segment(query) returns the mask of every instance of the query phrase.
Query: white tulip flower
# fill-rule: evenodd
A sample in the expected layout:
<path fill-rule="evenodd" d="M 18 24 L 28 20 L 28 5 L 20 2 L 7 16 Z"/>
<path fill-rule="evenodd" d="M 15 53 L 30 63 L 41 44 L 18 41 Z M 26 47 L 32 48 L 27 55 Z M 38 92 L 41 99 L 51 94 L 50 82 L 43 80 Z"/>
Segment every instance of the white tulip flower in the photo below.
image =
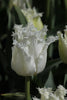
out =
<path fill-rule="evenodd" d="M 67 91 L 62 85 L 59 85 L 57 89 L 54 91 L 53 92 L 52 88 L 44 88 L 46 87 L 42 88 L 38 88 L 38 90 L 41 96 L 40 99 L 35 97 L 34 96 L 33 100 L 66 100 L 65 95 L 66 97 Z"/>
<path fill-rule="evenodd" d="M 49 36 L 51 37 L 49 37 L 45 40 L 44 38 L 46 34 L 47 30 L 46 28 L 47 28 L 46 26 L 40 31 L 37 30 L 32 24 L 28 23 L 29 24 L 25 27 L 20 26 L 16 25 L 15 24 L 14 30 L 15 28 L 15 33 L 13 33 L 13 42 L 12 53 L 12 57 L 11 64 L 12 68 L 18 75 L 25 76 L 31 76 L 39 73 L 43 71 L 46 65 L 47 59 L 47 49 L 49 45 L 53 42 L 59 38 L 57 37 Z"/>
<path fill-rule="evenodd" d="M 66 28 L 64 31 L 64 37 L 63 35 L 60 31 L 58 32 L 59 40 L 59 54 L 62 61 L 67 64 L 67 25 Z"/>
<path fill-rule="evenodd" d="M 52 88 L 38 88 L 39 92 L 41 95 L 41 100 L 48 100 L 49 98 L 50 93 L 52 93 Z"/>
<path fill-rule="evenodd" d="M 54 94 L 58 97 L 59 97 L 60 100 L 65 100 L 64 97 L 67 93 L 67 90 L 61 85 L 59 85 Z"/>

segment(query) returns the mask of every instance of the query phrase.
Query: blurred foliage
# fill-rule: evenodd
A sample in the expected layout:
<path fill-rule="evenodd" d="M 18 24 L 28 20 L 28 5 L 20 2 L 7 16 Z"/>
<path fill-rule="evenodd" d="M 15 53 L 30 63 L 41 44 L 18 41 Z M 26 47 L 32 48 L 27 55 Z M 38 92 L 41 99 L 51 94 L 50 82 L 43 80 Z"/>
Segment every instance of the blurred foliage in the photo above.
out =
<path fill-rule="evenodd" d="M 15 5 L 13 5 L 12 0 L 0 0 L 0 94 L 5 93 L 10 93 L 20 91 L 20 92 L 24 92 L 24 86 L 25 82 L 24 81 L 24 77 L 19 77 L 21 76 L 16 75 L 16 73 L 12 71 L 11 66 L 11 55 L 12 39 L 11 35 L 12 35 L 14 24 L 23 24 L 25 26 L 27 23 L 27 21 L 25 17 L 21 11 L 20 7 Z M 58 43 L 56 42 L 50 46 L 48 50 L 48 59 L 46 67 L 43 72 L 36 76 L 31 78 L 31 94 L 34 95 L 38 95 L 36 88 L 40 86 L 41 87 L 45 86 L 54 88 L 55 89 L 57 85 L 61 84 L 65 86 L 67 89 L 67 65 L 63 63 L 62 62 L 59 57 L 58 48 Z M 30 3 L 32 7 L 35 6 L 38 12 L 43 12 L 43 16 L 42 19 L 43 23 L 48 25 L 49 30 L 48 32 L 48 36 L 51 35 L 56 35 L 56 33 L 59 29 L 60 30 L 62 31 L 67 23 L 67 0 L 30 0 Z"/>

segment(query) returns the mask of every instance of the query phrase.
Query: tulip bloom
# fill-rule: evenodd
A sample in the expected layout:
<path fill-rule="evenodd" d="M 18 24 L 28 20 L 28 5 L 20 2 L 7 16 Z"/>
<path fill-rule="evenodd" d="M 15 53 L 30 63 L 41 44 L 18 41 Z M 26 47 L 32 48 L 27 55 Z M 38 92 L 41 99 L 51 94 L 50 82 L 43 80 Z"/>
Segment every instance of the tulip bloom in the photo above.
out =
<path fill-rule="evenodd" d="M 59 53 L 60 57 L 61 58 L 63 62 L 67 64 L 67 25 L 66 28 L 64 31 L 64 37 L 63 35 L 60 31 L 58 32 L 59 40 L 59 47 L 58 45 L 59 49 Z"/>
<path fill-rule="evenodd" d="M 57 89 L 54 91 L 52 91 L 52 88 L 44 88 L 46 87 L 42 88 L 38 88 L 38 90 L 41 96 L 40 98 L 34 97 L 33 96 L 33 100 L 65 100 L 65 97 L 67 93 L 67 90 L 61 85 L 59 85 Z"/>
<path fill-rule="evenodd" d="M 21 10 L 25 16 L 28 22 L 33 24 L 38 30 L 41 30 L 43 28 L 43 24 L 41 20 L 42 14 L 43 13 L 37 13 L 35 8 L 32 9 L 30 8 L 26 9 L 23 9 Z"/>
<path fill-rule="evenodd" d="M 50 95 L 52 92 L 52 88 L 38 88 L 39 92 L 41 96 L 41 100 L 48 100 Z"/>
<path fill-rule="evenodd" d="M 67 90 L 61 85 L 59 85 L 54 94 L 58 97 L 59 97 L 60 100 L 64 100 L 65 95 L 67 94 Z"/>
<path fill-rule="evenodd" d="M 43 29 L 39 31 L 31 24 L 29 22 L 28 25 L 25 27 L 20 26 L 22 25 L 15 25 L 14 30 L 15 28 L 15 33 L 13 33 L 13 40 L 12 55 L 12 60 L 11 62 L 12 68 L 18 75 L 25 76 L 31 76 L 39 73 L 43 71 L 46 65 L 47 59 L 47 49 L 49 45 L 50 44 L 59 38 L 52 36 L 49 37 L 45 40 L 44 36 L 45 38 L 47 31 L 47 26 L 44 26 L 44 29 Z"/>

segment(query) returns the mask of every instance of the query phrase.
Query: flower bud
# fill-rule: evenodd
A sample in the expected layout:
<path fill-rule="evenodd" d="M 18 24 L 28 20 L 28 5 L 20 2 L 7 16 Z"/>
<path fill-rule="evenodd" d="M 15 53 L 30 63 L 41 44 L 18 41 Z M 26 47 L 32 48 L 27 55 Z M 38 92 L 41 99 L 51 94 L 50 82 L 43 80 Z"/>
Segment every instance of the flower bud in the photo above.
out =
<path fill-rule="evenodd" d="M 59 54 L 62 61 L 67 64 L 67 25 L 66 28 L 64 31 L 64 37 L 63 35 L 60 31 L 57 33 L 59 37 L 59 47 L 58 45 L 59 49 Z"/>
<path fill-rule="evenodd" d="M 41 19 L 42 15 L 42 13 L 37 13 L 35 8 L 32 9 L 30 8 L 26 9 L 22 9 L 22 11 L 26 18 L 28 22 L 34 23 L 32 24 L 39 30 L 41 30 L 43 28 L 43 24 Z"/>

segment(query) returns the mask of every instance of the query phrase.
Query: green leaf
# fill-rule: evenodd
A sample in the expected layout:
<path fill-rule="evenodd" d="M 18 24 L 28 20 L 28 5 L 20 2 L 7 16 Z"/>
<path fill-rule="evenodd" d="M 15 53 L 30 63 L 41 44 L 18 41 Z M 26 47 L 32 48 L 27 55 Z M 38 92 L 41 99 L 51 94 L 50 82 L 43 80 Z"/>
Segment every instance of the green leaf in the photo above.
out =
<path fill-rule="evenodd" d="M 63 62 L 59 59 L 61 58 L 56 58 L 58 59 L 55 59 L 48 61 L 47 65 L 45 66 L 47 66 L 45 71 L 50 69 L 50 71 L 53 67 L 60 66 L 58 65 L 62 63 Z"/>
<path fill-rule="evenodd" d="M 52 58 L 53 54 L 53 49 L 54 47 L 52 43 L 49 47 L 48 52 L 49 59 L 50 58 Z"/>
<path fill-rule="evenodd" d="M 15 92 L 17 93 L 9 93 L 1 94 L 1 96 L 9 97 L 16 96 L 20 96 L 18 97 L 22 96 L 20 97 L 25 97 L 25 94 L 20 92 Z"/>
<path fill-rule="evenodd" d="M 37 85 L 41 87 L 42 85 L 43 87 L 45 83 L 48 78 L 50 70 L 53 70 L 51 69 L 58 67 L 56 66 L 60 66 L 59 65 L 62 61 L 58 58 L 53 60 L 48 61 L 46 67 L 43 71 L 44 72 L 42 72 L 32 79 L 36 80 L 35 81 Z"/>
<path fill-rule="evenodd" d="M 27 21 L 25 17 L 21 11 L 21 9 L 19 7 L 15 6 L 14 5 L 14 9 L 12 10 L 14 10 L 15 20 L 15 24 L 23 24 L 24 27 L 27 23 Z"/>
<path fill-rule="evenodd" d="M 46 12 L 47 10 L 46 15 L 47 19 L 48 19 L 50 12 L 50 4 L 51 0 L 47 0 L 46 6 L 47 4 Z"/>
<path fill-rule="evenodd" d="M 8 20 L 8 29 L 12 28 L 11 27 L 11 13 L 9 9 L 7 10 Z"/>
<path fill-rule="evenodd" d="M 44 86 L 46 87 L 50 87 L 55 88 L 55 85 L 52 72 L 50 71 L 48 78 Z"/>
<path fill-rule="evenodd" d="M 32 5 L 32 0 L 29 0 L 31 7 Z"/>
<path fill-rule="evenodd" d="M 67 0 L 64 0 L 65 4 L 65 7 L 67 11 Z"/>
<path fill-rule="evenodd" d="M 66 85 L 67 81 L 67 74 L 65 74 L 64 81 L 64 87 Z"/>

